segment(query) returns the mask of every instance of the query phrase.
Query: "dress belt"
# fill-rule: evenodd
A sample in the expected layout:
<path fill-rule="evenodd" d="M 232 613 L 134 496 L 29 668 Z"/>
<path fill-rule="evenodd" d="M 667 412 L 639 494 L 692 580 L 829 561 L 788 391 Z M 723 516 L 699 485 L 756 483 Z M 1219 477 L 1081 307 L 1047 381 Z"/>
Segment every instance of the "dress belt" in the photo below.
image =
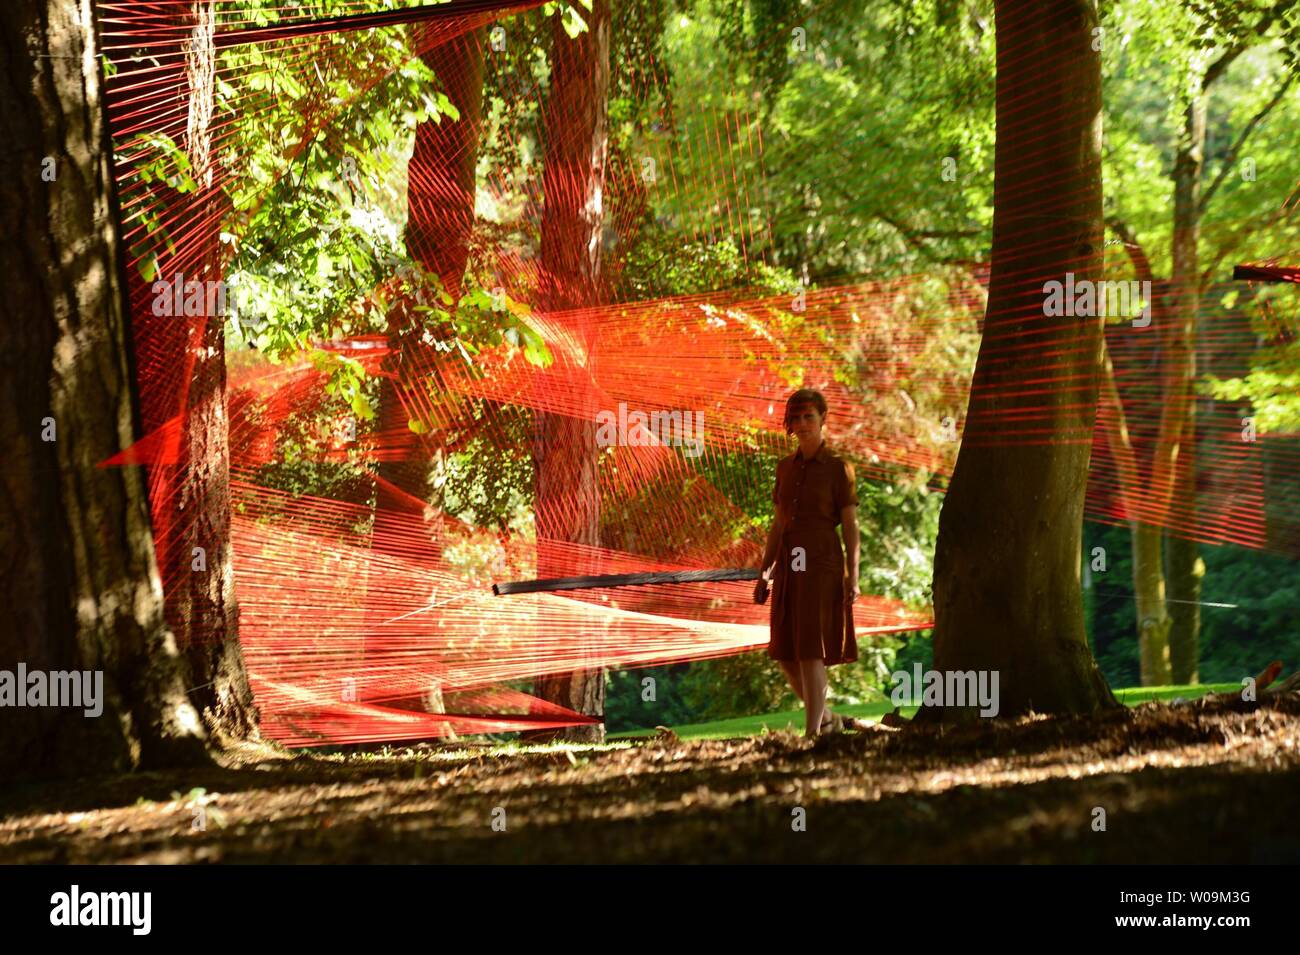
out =
<path fill-rule="evenodd" d="M 788 532 L 806 527 L 828 527 L 832 529 L 838 526 L 839 522 L 829 518 L 815 516 L 804 517 L 789 520 L 783 529 L 783 534 Z"/>

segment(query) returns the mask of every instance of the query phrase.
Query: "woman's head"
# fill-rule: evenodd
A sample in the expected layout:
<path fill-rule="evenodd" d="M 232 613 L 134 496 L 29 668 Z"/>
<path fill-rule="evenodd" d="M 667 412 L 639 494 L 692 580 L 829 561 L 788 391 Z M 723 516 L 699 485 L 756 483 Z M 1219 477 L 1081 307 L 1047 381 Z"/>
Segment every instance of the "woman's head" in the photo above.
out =
<path fill-rule="evenodd" d="M 794 434 L 799 426 L 814 427 L 819 431 L 827 413 L 827 404 L 823 395 L 814 389 L 800 389 L 792 394 L 787 401 L 784 420 L 787 434 Z"/>

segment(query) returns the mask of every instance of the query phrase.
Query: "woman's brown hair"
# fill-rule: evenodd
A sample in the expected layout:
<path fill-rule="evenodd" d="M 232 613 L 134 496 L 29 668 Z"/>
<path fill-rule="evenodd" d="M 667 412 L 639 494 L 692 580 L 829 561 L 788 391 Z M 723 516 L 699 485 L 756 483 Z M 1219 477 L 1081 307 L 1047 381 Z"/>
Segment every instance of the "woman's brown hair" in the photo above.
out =
<path fill-rule="evenodd" d="M 824 419 L 828 412 L 827 402 L 821 393 L 812 389 L 801 389 L 794 392 L 787 401 L 784 417 L 784 423 L 788 434 L 793 433 L 791 422 L 792 414 L 796 408 L 808 405 L 813 406 Z"/>

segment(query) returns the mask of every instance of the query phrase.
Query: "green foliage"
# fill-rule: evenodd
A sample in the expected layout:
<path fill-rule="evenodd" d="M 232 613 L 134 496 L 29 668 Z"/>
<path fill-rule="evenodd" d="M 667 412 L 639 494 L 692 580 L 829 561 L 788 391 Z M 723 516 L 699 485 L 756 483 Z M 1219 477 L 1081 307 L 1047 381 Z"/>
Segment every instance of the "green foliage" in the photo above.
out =
<path fill-rule="evenodd" d="M 858 517 L 861 536 L 861 580 L 864 593 L 878 594 L 900 600 L 917 609 L 927 608 L 931 599 L 932 564 L 943 495 L 920 484 L 890 484 L 860 481 L 858 485 L 859 496 Z"/>
<path fill-rule="evenodd" d="M 708 11 L 719 27 L 718 36 L 726 50 L 737 58 L 743 58 L 754 72 L 756 86 L 769 100 L 777 95 L 788 79 L 794 42 L 794 29 L 802 20 L 800 0 L 709 0 Z"/>
<path fill-rule="evenodd" d="M 346 388 L 337 388 L 315 407 L 299 408 L 277 425 L 276 449 L 271 461 L 254 472 L 253 483 L 297 495 L 314 495 L 363 504 L 373 503 L 371 465 L 365 441 L 366 425 L 351 418 L 357 440 L 345 441 L 339 433 L 339 424 L 357 413 L 351 403 L 357 398 L 369 405 L 377 399 L 378 383 L 374 378 L 352 379 Z M 256 424 L 261 416 L 256 403 L 247 413 L 251 423 Z M 354 387 L 356 394 L 348 393 Z"/>
<path fill-rule="evenodd" d="M 1231 682 L 1256 673 L 1273 659 L 1282 659 L 1288 673 L 1300 669 L 1300 623 L 1295 612 L 1300 603 L 1300 574 L 1296 573 L 1294 558 L 1233 547 L 1206 547 L 1201 551 L 1207 567 L 1202 600 L 1208 603 L 1236 604 L 1234 608 L 1202 608 L 1201 659 L 1199 674 L 1202 682 Z"/>
<path fill-rule="evenodd" d="M 1250 402 L 1258 433 L 1300 431 L 1300 345 L 1292 342 L 1282 346 L 1260 349 L 1254 357 L 1255 367 L 1242 378 L 1222 379 L 1207 376 L 1203 393 L 1219 400 Z"/>
<path fill-rule="evenodd" d="M 1247 306 L 1256 340 L 1262 343 L 1249 357 L 1249 368 L 1244 374 L 1234 377 L 1204 376 L 1199 387 L 1200 393 L 1216 400 L 1239 403 L 1242 417 L 1252 417 L 1257 435 L 1300 433 L 1300 344 L 1288 328 L 1297 312 L 1298 298 L 1294 286 L 1264 286 L 1253 291 L 1252 300 Z M 1235 290 L 1223 296 L 1221 303 L 1225 312 L 1238 303 Z"/>
<path fill-rule="evenodd" d="M 539 216 L 535 215 L 536 189 L 541 180 L 542 142 L 542 107 L 548 82 L 551 21 L 547 13 L 555 4 L 524 12 L 509 19 L 508 40 L 503 50 L 493 51 L 486 64 L 476 174 L 478 181 L 495 183 L 493 190 L 480 190 L 468 274 L 481 283 L 490 284 L 490 270 L 495 267 L 494 251 L 504 246 L 515 248 L 526 258 L 540 254 Z"/>
<path fill-rule="evenodd" d="M 798 286 L 797 280 L 788 271 L 771 267 L 761 261 L 749 262 L 744 259 L 734 241 L 728 238 L 715 243 L 682 240 L 682 236 L 649 224 L 616 269 L 616 282 L 620 299 L 645 299 L 707 291 L 750 289 L 756 294 L 794 293 Z"/>
<path fill-rule="evenodd" d="M 1187 104 L 1193 91 L 1200 91 L 1213 64 L 1230 54 L 1227 69 L 1217 73 L 1208 87 L 1204 187 L 1224 176 L 1204 210 L 1201 243 L 1203 264 L 1220 261 L 1230 253 L 1240 262 L 1266 259 L 1279 247 L 1293 248 L 1300 228 L 1293 217 L 1275 217 L 1278 196 L 1289 194 L 1292 185 L 1291 130 L 1300 118 L 1300 97 L 1294 89 L 1282 98 L 1243 142 L 1240 138 L 1253 117 L 1261 113 L 1287 79 L 1286 59 L 1297 10 L 1289 17 L 1285 30 L 1275 27 L 1262 37 L 1242 28 L 1242 12 L 1271 5 L 1240 4 L 1237 14 L 1225 20 L 1212 13 L 1218 5 L 1198 4 L 1206 18 L 1189 17 L 1182 8 L 1150 0 L 1123 0 L 1104 9 L 1104 171 L 1106 215 L 1124 220 L 1137 236 L 1157 276 L 1169 274 L 1173 226 L 1170 201 L 1175 154 L 1184 131 Z M 1116 250 L 1114 265 L 1127 266 L 1126 257 Z M 1255 13 L 1244 22 L 1257 22 Z"/>
<path fill-rule="evenodd" d="M 1282 659 L 1290 672 L 1300 664 L 1300 625 L 1294 611 L 1300 603 L 1300 577 L 1295 572 L 1293 558 L 1238 547 L 1201 545 L 1201 555 L 1207 567 L 1202 586 L 1200 678 L 1203 682 L 1234 682 L 1258 672 L 1273 659 Z M 1127 528 L 1085 523 L 1085 559 L 1091 560 L 1092 547 L 1105 547 L 1107 570 L 1103 573 L 1090 572 L 1091 586 L 1084 590 L 1090 638 L 1098 664 L 1111 686 L 1132 686 L 1140 684 L 1132 578 L 1131 539 Z"/>
<path fill-rule="evenodd" d="M 164 182 L 178 193 L 183 194 L 195 191 L 198 186 L 192 176 L 192 168 L 188 155 L 174 143 L 169 136 L 147 131 L 139 135 L 138 142 L 151 157 L 137 166 L 135 171 L 140 180 L 147 183 Z"/>
<path fill-rule="evenodd" d="M 416 127 L 423 122 L 457 122 L 461 119 L 426 64 L 411 52 L 408 26 L 321 36 L 317 53 L 306 62 L 254 44 L 223 49 L 216 96 L 217 121 L 227 126 L 225 149 L 242 159 L 226 186 L 231 208 L 222 237 L 228 256 L 224 271 L 231 288 L 231 342 L 254 347 L 275 361 L 306 354 L 326 377 L 327 402 L 320 408 L 299 410 L 282 445 L 283 459 L 264 473 L 268 483 L 299 493 L 354 492 L 367 430 L 379 402 L 378 388 L 355 359 L 317 347 L 320 342 L 346 336 L 381 333 L 388 338 L 401 368 L 410 349 L 451 348 L 472 367 L 485 350 L 504 346 L 542 367 L 553 358 L 530 320 L 529 306 L 503 293 L 490 294 L 468 277 L 462 297 L 454 304 L 435 274 L 425 271 L 405 250 L 406 168 Z M 328 430 L 342 403 L 359 422 L 357 460 L 344 465 L 320 460 L 330 444 L 313 437 Z M 142 176 L 188 187 L 190 170 L 184 155 L 168 141 L 151 143 L 158 156 L 142 166 Z M 490 494 L 479 503 L 503 521 L 504 500 Z M 260 18 L 272 23 L 280 12 L 268 3 Z M 516 475 L 487 459 L 488 473 Z M 429 431 L 431 423 L 413 420 L 412 431 Z"/>
<path fill-rule="evenodd" d="M 684 698 L 683 689 L 689 664 L 673 664 L 666 666 L 607 671 L 605 718 L 607 732 L 617 733 L 633 729 L 686 722 L 693 718 L 693 710 Z M 646 679 L 653 679 L 653 700 L 646 700 L 647 688 Z"/>
<path fill-rule="evenodd" d="M 696 4 L 691 15 L 669 25 L 666 43 L 678 82 L 677 99 L 693 107 L 678 123 L 678 178 L 705 186 L 707 199 L 766 218 L 771 226 L 758 234 L 758 253 L 801 273 L 807 285 L 881 268 L 911 273 L 939 263 L 968 261 L 984 256 L 991 214 L 993 122 L 993 40 L 991 4 L 978 2 L 958 11 L 941 2 L 868 4 L 846 0 L 806 6 L 783 0 L 718 0 Z M 709 226 L 691 214 L 700 190 L 696 188 L 667 210 L 684 227 Z M 734 182 L 762 182 L 761 200 L 718 179 L 718 166 L 734 169 Z M 741 127 L 734 142 L 714 144 L 718 123 Z M 955 176 L 944 179 L 944 160 L 955 162 Z M 804 30 L 801 51 L 791 30 Z M 735 77 L 731 83 L 716 83 L 719 74 Z"/>
<path fill-rule="evenodd" d="M 300 63 L 252 43 L 223 49 L 217 85 L 216 122 L 229 125 L 226 149 L 243 159 L 227 186 L 232 209 L 224 237 L 230 252 L 225 274 L 236 290 L 236 332 L 251 326 L 259 333 L 249 342 L 273 357 L 291 356 L 318 339 L 383 331 L 387 320 L 384 297 L 374 293 L 406 259 L 402 236 L 405 218 L 404 158 L 419 122 L 455 121 L 454 110 L 426 65 L 410 53 L 405 27 L 322 36 L 308 72 Z M 236 85 L 224 76 L 241 77 Z"/>
<path fill-rule="evenodd" d="M 780 665 L 761 652 L 693 662 L 683 682 L 682 696 L 694 721 L 718 719 L 785 709 L 798 704 L 797 700 Z M 832 683 L 837 685 L 840 674 L 834 671 Z"/>
<path fill-rule="evenodd" d="M 356 417 L 362 420 L 372 420 L 375 416 L 372 403 L 366 393 L 366 377 L 363 365 L 357 360 L 335 352 L 316 350 L 309 354 L 315 369 L 329 376 L 324 388 L 326 395 L 336 395 L 343 399 Z"/>
<path fill-rule="evenodd" d="M 1300 217 L 1276 215 L 1279 197 L 1290 194 L 1294 181 L 1292 131 L 1300 120 L 1300 96 L 1291 77 L 1300 31 L 1300 11 L 1292 4 L 1280 21 L 1269 18 L 1284 5 L 1262 2 L 1166 4 L 1156 0 L 1119 0 L 1103 7 L 1104 133 L 1105 212 L 1108 220 L 1121 220 L 1135 236 L 1137 246 L 1126 251 L 1145 254 L 1157 281 L 1171 274 L 1175 229 L 1171 199 L 1178 150 L 1185 145 L 1188 104 L 1205 93 L 1206 131 L 1198 255 L 1203 294 L 1200 326 L 1214 329 L 1237 308 L 1247 310 L 1262 347 L 1241 356 L 1240 374 L 1203 375 L 1196 390 L 1219 401 L 1239 403 L 1240 417 L 1253 417 L 1259 434 L 1300 428 L 1300 349 L 1280 338 L 1273 310 L 1286 292 L 1237 285 L 1242 297 L 1218 287 L 1234 263 L 1268 260 L 1300 243 Z M 1112 558 L 1107 575 L 1097 578 L 1087 603 L 1098 660 L 1112 685 L 1138 680 L 1128 530 L 1091 530 Z M 1225 671 L 1234 656 L 1235 637 L 1221 627 L 1233 612 L 1202 607 L 1202 677 L 1239 676 Z M 1221 586 L 1215 576 L 1236 564 L 1227 557 L 1232 548 L 1205 547 L 1204 601 Z M 1267 655 L 1275 645 L 1288 646 L 1288 635 L 1264 632 L 1249 621 L 1241 628 L 1256 635 L 1252 653 Z M 1132 274 L 1128 255 L 1118 248 L 1107 257 L 1110 270 Z M 1269 555 L 1255 554 L 1261 576 L 1277 566 Z"/>
<path fill-rule="evenodd" d="M 472 423 L 466 424 L 462 450 L 436 456 L 430 480 L 430 503 L 450 514 L 481 527 L 521 530 L 529 525 L 528 513 L 533 503 L 533 462 L 530 454 L 532 415 L 516 409 L 493 406 L 486 408 L 475 406 L 467 409 Z M 492 428 L 486 427 L 488 414 L 492 415 Z"/>

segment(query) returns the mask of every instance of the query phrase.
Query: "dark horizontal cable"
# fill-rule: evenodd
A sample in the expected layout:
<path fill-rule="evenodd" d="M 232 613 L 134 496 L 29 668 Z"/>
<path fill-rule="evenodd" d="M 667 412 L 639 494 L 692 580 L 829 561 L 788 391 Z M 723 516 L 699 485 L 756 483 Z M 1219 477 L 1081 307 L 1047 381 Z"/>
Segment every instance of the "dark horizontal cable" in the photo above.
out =
<path fill-rule="evenodd" d="M 757 569 L 728 568 L 714 570 L 655 572 L 542 579 L 493 584 L 493 593 L 498 596 L 512 594 L 579 589 L 661 584 L 745 580 L 756 580 L 761 575 Z"/>
<path fill-rule="evenodd" d="M 427 5 L 400 9 L 295 21 L 264 27 L 246 27 L 216 32 L 214 37 L 215 47 L 222 48 L 249 43 L 263 43 L 282 39 L 376 28 L 396 24 L 451 19 L 493 10 L 512 13 L 541 5 L 546 0 L 516 0 L 504 3 L 499 0 L 457 0 L 451 3 Z"/>
<path fill-rule="evenodd" d="M 1250 280 L 1268 282 L 1289 282 L 1296 283 L 1300 282 L 1300 268 L 1271 267 L 1248 265 L 1238 265 L 1234 267 L 1233 280 Z"/>

